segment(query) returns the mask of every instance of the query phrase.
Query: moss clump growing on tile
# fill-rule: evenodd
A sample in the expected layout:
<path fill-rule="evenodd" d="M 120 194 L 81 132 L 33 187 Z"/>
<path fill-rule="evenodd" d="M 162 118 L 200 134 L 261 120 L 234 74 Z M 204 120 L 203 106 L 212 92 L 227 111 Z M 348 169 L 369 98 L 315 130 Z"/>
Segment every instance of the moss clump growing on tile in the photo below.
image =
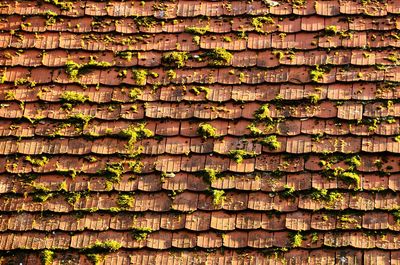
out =
<path fill-rule="evenodd" d="M 186 63 L 186 62 L 189 58 L 188 53 L 186 52 L 168 52 L 170 53 L 165 53 L 162 58 L 162 61 L 166 64 L 170 66 L 174 66 L 178 68 L 184 67 Z"/>
<path fill-rule="evenodd" d="M 227 49 L 221 48 L 215 48 L 215 49 L 211 51 L 206 54 L 211 60 L 209 63 L 210 65 L 215 66 L 223 66 L 228 65 L 231 61 L 233 57 L 233 55 L 229 52 L 225 50 Z"/>
<path fill-rule="evenodd" d="M 296 248 L 297 247 L 301 247 L 303 242 L 303 236 L 300 232 L 300 231 L 292 235 L 291 241 L 292 247 Z"/>
<path fill-rule="evenodd" d="M 146 70 L 142 69 L 134 69 L 136 70 L 132 70 L 133 75 L 133 79 L 136 81 L 137 85 L 142 86 L 146 85 L 146 83 L 148 72 Z"/>
<path fill-rule="evenodd" d="M 37 192 L 33 194 L 33 201 L 38 202 L 44 202 L 48 200 L 49 198 L 53 197 L 53 193 L 49 192 Z"/>
<path fill-rule="evenodd" d="M 310 101 L 310 103 L 315 105 L 318 104 L 319 100 L 320 100 L 320 96 L 317 94 L 310 94 L 308 97 Z"/>
<path fill-rule="evenodd" d="M 137 98 L 142 94 L 142 90 L 136 87 L 131 89 L 130 89 L 129 93 L 129 97 L 133 100 L 139 99 Z"/>
<path fill-rule="evenodd" d="M 120 208 L 125 209 L 129 208 L 133 206 L 135 200 L 131 195 L 127 194 L 120 194 L 118 197 L 117 203 Z"/>
<path fill-rule="evenodd" d="M 342 199 L 343 197 L 341 193 L 336 191 L 329 191 L 326 189 L 314 189 L 314 190 L 311 194 L 311 198 L 317 201 L 321 201 L 320 200 L 327 202 L 328 204 L 332 204 Z"/>
<path fill-rule="evenodd" d="M 92 245 L 85 249 L 86 252 L 113 252 L 117 251 L 122 247 L 121 243 L 118 242 L 114 240 L 106 240 L 108 241 L 100 242 L 102 241 L 97 241 Z"/>
<path fill-rule="evenodd" d="M 132 231 L 133 229 L 132 234 L 135 240 L 140 241 L 147 239 L 148 235 L 154 231 L 149 227 L 134 227 L 133 226 Z"/>
<path fill-rule="evenodd" d="M 141 123 L 136 125 L 131 125 L 126 129 L 122 130 L 120 134 L 123 137 L 129 138 L 128 145 L 129 148 L 132 148 L 135 143 L 140 139 L 147 138 L 154 136 L 154 133 L 150 130 L 144 127 L 147 125 L 145 123 Z"/>
<path fill-rule="evenodd" d="M 177 73 L 173 70 L 171 69 L 166 72 L 166 77 L 167 75 L 168 79 L 172 80 L 177 78 Z"/>
<path fill-rule="evenodd" d="M 210 138 L 214 138 L 218 137 L 216 128 L 211 125 L 212 124 L 204 123 L 200 123 L 198 129 L 197 128 L 197 133 L 205 139 Z"/>
<path fill-rule="evenodd" d="M 255 31 L 259 32 L 260 33 L 264 33 L 264 30 L 262 29 L 264 25 L 264 23 L 273 24 L 275 23 L 273 19 L 271 17 L 267 17 L 263 16 L 265 17 L 256 17 L 252 19 L 251 24 L 255 29 Z"/>
<path fill-rule="evenodd" d="M 201 86 L 192 86 L 190 90 L 192 92 L 196 95 L 198 95 L 202 92 L 205 92 L 206 97 L 208 97 L 210 95 L 211 91 L 211 89 L 207 87 Z"/>
<path fill-rule="evenodd" d="M 61 94 L 60 98 L 63 102 L 74 103 L 83 103 L 88 100 L 88 96 L 85 95 L 81 93 L 73 91 L 66 91 Z"/>
<path fill-rule="evenodd" d="M 97 61 L 94 56 L 90 56 L 90 59 L 88 63 L 80 64 L 73 61 L 67 61 L 65 65 L 66 69 L 65 70 L 69 77 L 70 78 L 75 81 L 77 80 L 79 76 L 88 70 L 88 68 L 95 67 L 104 68 L 109 67 L 112 65 L 110 63 Z"/>
<path fill-rule="evenodd" d="M 251 124 L 247 126 L 247 129 L 249 129 L 251 137 L 252 136 L 257 137 L 262 136 L 264 135 L 264 131 L 258 128 L 255 123 L 251 123 Z"/>
<path fill-rule="evenodd" d="M 224 203 L 226 196 L 225 198 L 225 194 L 224 190 L 220 190 L 214 189 L 210 191 L 213 198 L 213 205 L 216 206 L 220 206 Z"/>
<path fill-rule="evenodd" d="M 328 35 L 335 35 L 340 31 L 336 28 L 338 27 L 334 25 L 329 25 L 331 26 L 327 26 L 325 29 L 325 33 Z"/>
<path fill-rule="evenodd" d="M 82 130 L 86 127 L 93 118 L 94 117 L 90 115 L 86 115 L 82 113 L 78 113 L 67 116 L 69 117 L 67 118 L 70 119 L 72 123 L 74 123 Z"/>
<path fill-rule="evenodd" d="M 45 165 L 49 162 L 49 159 L 47 157 L 43 156 L 40 158 L 34 158 L 30 156 L 26 156 L 25 159 L 25 161 L 28 161 L 31 165 L 39 167 L 43 167 Z"/>
<path fill-rule="evenodd" d="M 69 1 L 52 0 L 44 0 L 44 2 L 50 3 L 58 7 L 62 10 L 69 11 L 71 11 L 73 7 L 73 2 Z"/>
<path fill-rule="evenodd" d="M 272 122 L 273 120 L 270 115 L 269 104 L 264 104 L 255 112 L 254 117 L 258 120 L 262 121 L 266 120 L 267 121 Z"/>
<path fill-rule="evenodd" d="M 308 0 L 291 0 L 294 7 L 302 7 L 306 5 L 307 1 Z"/>
<path fill-rule="evenodd" d="M 123 163 L 108 163 L 102 173 L 106 179 L 107 179 L 113 183 L 117 183 L 120 182 L 122 175 L 124 172 L 124 168 L 122 164 Z"/>
<path fill-rule="evenodd" d="M 202 35 L 206 34 L 209 30 L 209 26 L 208 25 L 204 27 L 197 27 L 193 26 L 189 27 L 186 27 L 184 31 L 187 33 L 189 33 L 197 35 Z"/>
<path fill-rule="evenodd" d="M 277 150 L 281 148 L 281 144 L 278 140 L 276 135 L 270 135 L 272 136 L 268 136 L 258 141 L 264 146 L 267 146 L 271 151 L 273 150 Z"/>
<path fill-rule="evenodd" d="M 115 54 L 119 57 L 128 61 L 131 61 L 133 57 L 134 53 L 129 51 L 120 51 Z"/>
<path fill-rule="evenodd" d="M 203 178 L 206 182 L 210 184 L 212 183 L 219 177 L 220 173 L 220 172 L 214 169 L 206 168 L 202 173 Z"/>
<path fill-rule="evenodd" d="M 310 71 L 310 76 L 311 80 L 315 82 L 319 82 L 322 78 L 323 79 L 326 72 L 324 69 L 323 69 L 318 65 L 316 65 L 315 68 Z"/>
<path fill-rule="evenodd" d="M 55 254 L 53 251 L 46 249 L 42 251 L 40 256 L 41 258 L 41 264 L 44 265 L 52 265 L 53 263 L 54 258 Z"/>
<path fill-rule="evenodd" d="M 86 255 L 89 261 L 92 262 L 93 265 L 100 265 L 101 263 L 104 259 L 100 254 L 99 254 L 90 253 Z"/>
<path fill-rule="evenodd" d="M 242 163 L 245 158 L 251 158 L 256 156 L 256 153 L 254 152 L 250 152 L 243 150 L 230 150 L 228 154 L 237 164 Z"/>

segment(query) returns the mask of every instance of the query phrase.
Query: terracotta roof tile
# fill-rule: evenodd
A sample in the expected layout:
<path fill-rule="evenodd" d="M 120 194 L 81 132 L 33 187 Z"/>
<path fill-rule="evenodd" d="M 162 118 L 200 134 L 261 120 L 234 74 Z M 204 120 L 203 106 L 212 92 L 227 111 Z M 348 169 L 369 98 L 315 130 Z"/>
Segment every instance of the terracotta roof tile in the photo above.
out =
<path fill-rule="evenodd" d="M 289 263 L 304 264 L 363 263 L 384 264 L 398 261 L 396 234 L 400 230 L 395 211 L 399 203 L 398 190 L 399 121 L 397 51 L 400 43 L 396 35 L 399 7 L 396 1 L 363 3 L 349 0 L 311 0 L 304 3 L 293 1 L 216 2 L 196 1 L 131 3 L 127 2 L 19 2 L 7 1 L 0 5 L 1 53 L 0 92 L 0 191 L 1 195 L 0 250 L 9 251 L 4 256 L 5 263 L 40 263 L 42 249 L 55 249 L 54 264 L 90 264 L 89 258 L 80 251 L 97 242 L 112 240 L 120 243 L 122 248 L 104 256 L 103 264 L 180 264 L 185 263 L 278 264 L 282 261 L 264 254 L 288 248 L 287 252 L 276 254 Z M 358 185 L 348 182 L 347 177 L 357 179 Z M 298 236 L 302 238 L 300 245 L 292 245 Z M 232 149 L 242 159 L 232 159 Z M 205 133 L 198 129 L 200 124 L 206 125 Z M 181 250 L 170 255 L 173 248 Z"/>

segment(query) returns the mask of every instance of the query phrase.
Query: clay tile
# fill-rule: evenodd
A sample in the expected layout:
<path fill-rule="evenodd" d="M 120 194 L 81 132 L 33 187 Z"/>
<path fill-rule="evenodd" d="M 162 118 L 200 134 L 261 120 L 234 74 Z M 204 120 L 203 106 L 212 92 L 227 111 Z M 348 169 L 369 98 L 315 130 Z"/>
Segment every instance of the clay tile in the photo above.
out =
<path fill-rule="evenodd" d="M 197 231 L 205 231 L 209 229 L 210 228 L 211 220 L 211 214 L 207 212 L 195 211 L 195 212 L 191 214 L 187 214 L 186 217 L 185 228 L 190 230 Z"/>
<path fill-rule="evenodd" d="M 173 201 L 172 205 L 172 209 L 180 211 L 185 211 L 185 212 L 189 211 L 193 211 L 197 209 L 198 196 L 197 193 L 183 192 L 185 193 L 178 194 Z"/>
<path fill-rule="evenodd" d="M 208 232 L 206 233 L 200 233 L 197 237 L 197 246 L 201 247 L 202 248 L 218 248 L 222 246 L 222 237 L 219 235 L 213 232 Z"/>
<path fill-rule="evenodd" d="M 273 239 L 274 241 L 273 233 L 260 230 L 253 230 L 255 231 L 250 231 L 248 234 L 248 246 L 254 248 L 269 248 L 273 246 Z"/>
<path fill-rule="evenodd" d="M 197 242 L 196 234 L 195 234 L 188 232 L 180 231 L 182 232 L 177 232 L 173 234 L 172 242 L 172 246 L 180 248 L 191 248 L 195 247 Z"/>
<path fill-rule="evenodd" d="M 234 248 L 242 248 L 247 246 L 248 237 L 248 233 L 247 232 L 236 231 L 232 232 L 227 232 L 223 238 L 223 245 L 227 247 Z"/>
<path fill-rule="evenodd" d="M 286 216 L 286 228 L 293 230 L 300 230 L 298 231 L 305 230 L 309 230 L 311 226 L 311 214 L 306 213 L 302 212 L 296 212 L 294 213 L 288 213 Z"/>
<path fill-rule="evenodd" d="M 154 249 L 167 249 L 171 247 L 172 245 L 172 233 L 170 232 L 161 231 L 159 232 L 150 233 L 147 238 L 146 243 L 147 247 Z"/>

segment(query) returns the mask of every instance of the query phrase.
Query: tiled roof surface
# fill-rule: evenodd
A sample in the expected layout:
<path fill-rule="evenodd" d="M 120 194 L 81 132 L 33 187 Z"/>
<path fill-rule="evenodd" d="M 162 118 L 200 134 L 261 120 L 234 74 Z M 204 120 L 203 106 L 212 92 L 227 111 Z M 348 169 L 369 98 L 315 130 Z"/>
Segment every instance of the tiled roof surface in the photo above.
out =
<path fill-rule="evenodd" d="M 355 0 L 153 1 L 85 1 L 67 2 L 59 0 L 25 1 L 9 1 L 0 2 L 0 193 L 0 260 L 7 264 L 394 264 L 400 264 L 400 65 L 400 0 Z"/>

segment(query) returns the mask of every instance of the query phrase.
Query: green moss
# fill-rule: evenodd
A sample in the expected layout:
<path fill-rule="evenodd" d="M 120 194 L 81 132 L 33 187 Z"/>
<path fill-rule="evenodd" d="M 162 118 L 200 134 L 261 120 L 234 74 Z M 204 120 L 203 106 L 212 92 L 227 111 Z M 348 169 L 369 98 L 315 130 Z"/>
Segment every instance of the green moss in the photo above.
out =
<path fill-rule="evenodd" d="M 6 81 L 6 67 L 2 72 L 0 78 L 0 84 L 4 84 Z"/>
<path fill-rule="evenodd" d="M 309 98 L 311 103 L 315 105 L 316 104 L 319 102 L 320 98 L 319 94 L 311 94 L 307 97 Z"/>
<path fill-rule="evenodd" d="M 171 69 L 167 71 L 166 74 L 168 78 L 169 79 L 171 80 L 176 79 L 177 75 L 177 73 L 173 70 Z"/>
<path fill-rule="evenodd" d="M 256 111 L 254 117 L 258 120 L 262 120 L 260 121 L 266 120 L 272 122 L 273 120 L 270 115 L 269 104 L 264 104 Z"/>
<path fill-rule="evenodd" d="M 65 93 L 64 91 L 60 97 L 61 100 L 65 102 L 74 103 L 83 103 L 88 100 L 88 97 L 85 95 L 84 94 L 73 91 L 66 91 Z"/>
<path fill-rule="evenodd" d="M 68 190 L 67 182 L 64 180 L 65 181 L 61 182 L 58 188 L 58 191 L 65 192 L 69 191 Z"/>
<path fill-rule="evenodd" d="M 327 26 L 325 29 L 325 33 L 328 35 L 336 35 L 339 31 L 338 32 L 337 26 L 333 25 L 329 25 L 331 26 Z"/>
<path fill-rule="evenodd" d="M 189 58 L 188 53 L 186 52 L 168 52 L 170 53 L 165 53 L 162 58 L 163 62 L 167 64 L 167 65 L 174 66 L 178 68 L 184 67 L 186 62 Z"/>
<path fill-rule="evenodd" d="M 211 91 L 211 89 L 207 87 L 201 86 L 192 86 L 190 90 L 192 92 L 196 95 L 198 95 L 202 92 L 205 92 L 206 97 L 208 97 L 210 95 Z"/>
<path fill-rule="evenodd" d="M 304 7 L 306 4 L 306 0 L 292 0 L 293 7 L 297 8 L 302 7 Z"/>
<path fill-rule="evenodd" d="M 315 82 L 319 82 L 324 77 L 325 73 L 326 73 L 324 69 L 323 69 L 318 65 L 316 65 L 315 69 L 311 70 L 310 72 L 310 76 L 311 80 Z"/>
<path fill-rule="evenodd" d="M 347 183 L 354 183 L 358 189 L 359 185 L 360 187 L 360 177 L 357 173 L 353 172 L 344 172 L 340 174 L 340 178 Z"/>
<path fill-rule="evenodd" d="M 40 256 L 41 258 L 41 264 L 44 265 L 52 265 L 53 263 L 54 258 L 55 254 L 53 251 L 46 249 L 42 251 Z"/>
<path fill-rule="evenodd" d="M 400 135 L 398 135 L 394 137 L 394 141 L 396 142 L 400 142 Z"/>
<path fill-rule="evenodd" d="M 296 232 L 298 233 L 292 235 L 292 247 L 301 247 L 303 242 L 303 236 L 300 232 Z"/>
<path fill-rule="evenodd" d="M 319 239 L 318 233 L 317 232 L 313 232 L 311 238 L 311 243 L 316 243 Z"/>
<path fill-rule="evenodd" d="M 356 155 L 354 156 L 353 156 L 349 158 L 345 159 L 345 163 L 350 166 L 349 169 L 352 170 L 362 165 L 362 162 L 360 156 Z"/>
<path fill-rule="evenodd" d="M 390 53 L 388 57 L 386 58 L 387 60 L 396 64 L 400 63 L 399 62 L 399 58 L 398 54 L 394 53 Z"/>
<path fill-rule="evenodd" d="M 119 57 L 128 61 L 131 61 L 133 57 L 134 53 L 129 51 L 120 51 L 115 54 Z"/>
<path fill-rule="evenodd" d="M 273 135 L 272 135 L 264 138 L 259 141 L 262 145 L 266 146 L 271 150 L 276 150 L 281 148 L 281 143 L 277 140 L 277 136 Z"/>
<path fill-rule="evenodd" d="M 131 89 L 130 89 L 129 93 L 129 97 L 133 100 L 139 99 L 137 98 L 142 94 L 142 90 L 136 87 Z"/>
<path fill-rule="evenodd" d="M 78 113 L 70 115 L 67 117 L 72 121 L 70 122 L 74 123 L 83 130 L 89 123 L 93 117 L 93 116 L 82 114 L 84 113 Z"/>
<path fill-rule="evenodd" d="M 205 139 L 210 138 L 214 138 L 218 137 L 216 128 L 215 128 L 211 125 L 207 123 L 200 123 L 198 129 L 197 128 L 197 133 Z"/>
<path fill-rule="evenodd" d="M 213 197 L 213 204 L 216 206 L 220 206 L 224 203 L 225 199 L 226 199 L 224 190 L 219 190 L 213 189 L 215 190 L 211 190 L 211 193 Z"/>
<path fill-rule="evenodd" d="M 50 3 L 60 8 L 61 10 L 70 11 L 73 9 L 73 2 L 69 1 L 57 0 L 44 0 L 45 2 Z"/>
<path fill-rule="evenodd" d="M 150 28 L 155 26 L 157 23 L 157 22 L 154 17 L 146 16 L 137 16 L 139 17 L 135 17 L 134 20 L 137 26 L 140 27 Z"/>
<path fill-rule="evenodd" d="M 72 193 L 68 193 L 66 197 L 66 201 L 71 205 L 73 206 L 74 204 L 80 200 L 81 196 L 82 196 L 80 192 L 70 192 Z"/>
<path fill-rule="evenodd" d="M 228 37 L 229 36 L 224 36 L 223 38 L 224 42 L 228 42 L 228 43 L 232 42 L 232 38 Z"/>
<path fill-rule="evenodd" d="M 48 200 L 49 198 L 53 197 L 53 193 L 49 192 L 37 192 L 33 194 L 33 201 L 38 202 L 44 202 Z"/>
<path fill-rule="evenodd" d="M 133 206 L 135 200 L 131 195 L 127 194 L 120 194 L 118 198 L 118 199 L 117 203 L 120 208 L 125 209 L 129 208 Z"/>
<path fill-rule="evenodd" d="M 247 129 L 251 130 L 250 131 L 250 135 L 255 137 L 262 136 L 264 135 L 264 131 L 258 128 L 255 123 L 251 123 L 251 124 L 247 126 Z"/>
<path fill-rule="evenodd" d="M 285 185 L 284 187 L 285 189 L 282 194 L 285 197 L 293 197 L 296 190 L 295 189 L 293 186 Z"/>
<path fill-rule="evenodd" d="M 219 177 L 220 173 L 220 172 L 214 169 L 207 168 L 205 168 L 202 174 L 203 178 L 206 182 L 210 184 L 214 182 Z"/>
<path fill-rule="evenodd" d="M 142 86 L 146 85 L 146 83 L 148 72 L 146 70 L 142 69 L 134 69 L 136 70 L 132 70 L 133 75 L 133 79 L 136 81 L 137 85 Z"/>
<path fill-rule="evenodd" d="M 97 241 L 92 245 L 86 248 L 85 251 L 88 252 L 113 252 L 117 251 L 122 247 L 121 243 L 118 242 L 114 240 L 106 240 L 108 241 L 100 242 L 102 241 Z"/>
<path fill-rule="evenodd" d="M 391 213 L 396 221 L 397 224 L 400 225 L 400 209 L 395 209 L 397 210 L 393 210 Z"/>
<path fill-rule="evenodd" d="M 202 35 L 206 34 L 209 30 L 209 26 L 208 25 L 204 27 L 197 27 L 191 26 L 193 27 L 187 27 L 185 28 L 185 32 L 198 35 Z"/>
<path fill-rule="evenodd" d="M 263 27 L 264 25 L 264 23 L 273 24 L 275 23 L 273 19 L 271 17 L 267 17 L 263 16 L 265 17 L 256 17 L 252 19 L 251 23 L 254 27 L 256 31 L 260 33 L 264 33 Z"/>
<path fill-rule="evenodd" d="M 280 60 L 281 60 L 283 59 L 285 54 L 284 53 L 283 51 L 277 50 L 273 50 L 272 53 L 274 55 Z"/>
<path fill-rule="evenodd" d="M 134 227 L 133 226 L 132 231 L 133 229 L 132 234 L 135 240 L 140 241 L 147 239 L 148 235 L 154 231 L 149 227 Z"/>
<path fill-rule="evenodd" d="M 256 156 L 255 152 L 250 152 L 242 150 L 230 150 L 228 154 L 237 164 L 242 163 L 245 158 L 249 158 L 254 157 Z"/>
<path fill-rule="evenodd" d="M 25 161 L 27 161 L 32 164 L 31 165 L 39 167 L 43 167 L 45 165 L 49 162 L 49 159 L 47 157 L 43 156 L 40 158 L 33 158 L 30 156 L 26 156 L 25 159 Z"/>
<path fill-rule="evenodd" d="M 200 45 L 200 36 L 193 36 L 192 40 L 193 42 L 194 43 L 198 45 Z"/>
<path fill-rule="evenodd" d="M 227 49 L 221 48 L 215 48 L 215 49 L 211 51 L 206 54 L 212 61 L 208 64 L 215 66 L 221 66 L 228 65 L 231 61 L 233 57 L 233 55 L 229 52 L 225 50 Z"/>
<path fill-rule="evenodd" d="M 15 100 L 16 98 L 15 92 L 11 91 L 7 91 L 5 94 L 5 99 L 8 100 Z"/>
<path fill-rule="evenodd" d="M 119 183 L 124 172 L 124 168 L 122 164 L 123 163 L 108 163 L 105 168 L 101 173 L 103 174 L 105 178 L 114 183 Z"/>
<path fill-rule="evenodd" d="M 104 68 L 109 67 L 112 65 L 110 63 L 97 61 L 94 56 L 90 56 L 90 59 L 88 63 L 83 64 L 79 64 L 71 60 L 67 61 L 65 66 L 66 68 L 66 72 L 71 79 L 75 81 L 77 80 L 79 76 L 85 72 L 90 68 L 96 67 L 99 68 Z"/>
<path fill-rule="evenodd" d="M 123 137 L 129 138 L 128 145 L 129 148 L 132 148 L 135 143 L 139 140 L 144 138 L 148 138 L 154 136 L 154 133 L 150 130 L 146 128 L 145 129 L 146 123 L 142 123 L 135 125 L 131 125 L 126 129 L 122 130 L 120 134 Z"/>
<path fill-rule="evenodd" d="M 87 253 L 87 257 L 90 262 L 94 265 L 100 265 L 104 259 L 100 254 L 89 253 L 88 255 Z"/>
<path fill-rule="evenodd" d="M 325 189 L 314 189 L 314 190 L 311 194 L 311 198 L 315 200 L 320 201 L 321 200 L 326 202 L 329 204 L 335 203 L 337 201 L 341 200 L 343 197 L 341 193 L 336 191 L 329 191 Z"/>

